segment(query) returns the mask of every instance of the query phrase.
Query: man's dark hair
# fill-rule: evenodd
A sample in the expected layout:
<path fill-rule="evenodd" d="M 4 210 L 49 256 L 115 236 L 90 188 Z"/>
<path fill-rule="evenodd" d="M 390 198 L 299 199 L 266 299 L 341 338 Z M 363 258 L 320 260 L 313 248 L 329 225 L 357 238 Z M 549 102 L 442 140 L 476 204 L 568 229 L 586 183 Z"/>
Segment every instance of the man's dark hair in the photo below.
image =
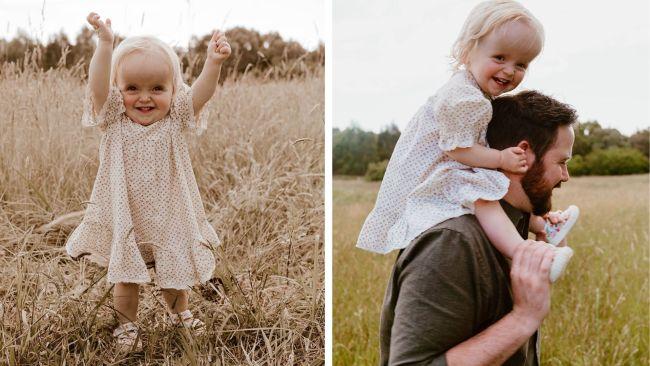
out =
<path fill-rule="evenodd" d="M 524 91 L 517 94 L 499 97 L 492 101 L 493 114 L 487 130 L 486 138 L 490 147 L 499 150 L 515 146 L 523 140 L 528 141 L 537 159 L 543 159 L 545 153 L 555 142 L 559 127 L 573 124 L 577 118 L 576 111 L 570 106 L 535 91 Z"/>

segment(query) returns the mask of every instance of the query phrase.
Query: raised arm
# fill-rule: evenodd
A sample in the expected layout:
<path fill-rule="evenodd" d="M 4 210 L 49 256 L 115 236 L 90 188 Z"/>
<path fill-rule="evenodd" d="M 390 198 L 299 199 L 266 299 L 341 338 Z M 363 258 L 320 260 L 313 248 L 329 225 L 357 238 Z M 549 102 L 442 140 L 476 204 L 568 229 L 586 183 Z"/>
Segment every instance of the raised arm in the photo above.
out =
<path fill-rule="evenodd" d="M 98 43 L 90 63 L 89 69 L 88 82 L 93 102 L 93 107 L 96 115 L 100 112 L 108 96 L 109 90 L 111 61 L 114 37 L 112 32 L 110 18 L 103 22 L 98 14 L 92 12 L 87 16 L 87 20 L 98 34 Z"/>
<path fill-rule="evenodd" d="M 207 56 L 201 73 L 192 86 L 192 98 L 194 114 L 198 115 L 203 106 L 208 102 L 215 92 L 219 78 L 222 64 L 231 54 L 231 48 L 223 32 L 215 31 L 209 43 L 207 50 Z"/>

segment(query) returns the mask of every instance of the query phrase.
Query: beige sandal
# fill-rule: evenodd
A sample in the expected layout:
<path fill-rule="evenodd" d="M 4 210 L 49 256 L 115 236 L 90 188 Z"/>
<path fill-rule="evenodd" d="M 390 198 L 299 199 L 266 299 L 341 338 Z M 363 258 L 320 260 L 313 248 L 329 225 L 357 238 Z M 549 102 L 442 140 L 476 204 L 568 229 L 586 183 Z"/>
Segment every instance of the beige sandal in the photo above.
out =
<path fill-rule="evenodd" d="M 190 310 L 186 310 L 182 312 L 177 314 L 170 314 L 169 320 L 169 324 L 174 327 L 185 328 L 193 331 L 195 335 L 201 335 L 205 333 L 205 323 L 198 319 L 194 317 Z"/>
<path fill-rule="evenodd" d="M 124 353 L 138 352 L 142 351 L 142 342 L 139 336 L 139 331 L 137 326 L 132 322 L 121 324 L 113 331 L 113 336 L 117 338 L 116 343 L 116 347 L 119 353 Z"/>

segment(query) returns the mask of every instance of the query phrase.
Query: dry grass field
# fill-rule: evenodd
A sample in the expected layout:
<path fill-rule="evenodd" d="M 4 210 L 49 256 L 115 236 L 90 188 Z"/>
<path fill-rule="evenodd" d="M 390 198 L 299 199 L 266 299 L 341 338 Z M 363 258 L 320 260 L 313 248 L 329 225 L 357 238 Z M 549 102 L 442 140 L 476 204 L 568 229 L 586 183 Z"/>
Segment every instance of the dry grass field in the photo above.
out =
<path fill-rule="evenodd" d="M 564 277 L 554 286 L 550 314 L 543 323 L 541 349 L 542 365 L 646 365 L 650 363 L 648 349 L 650 338 L 649 248 L 649 175 L 630 176 L 573 178 L 554 193 L 554 207 L 561 208 L 573 203 L 581 207 L 581 218 L 569 237 L 569 243 L 575 251 L 575 255 Z M 378 336 L 380 308 L 386 285 L 396 254 L 382 256 L 354 248 L 356 239 L 364 219 L 373 206 L 379 183 L 369 183 L 362 180 L 335 178 L 333 185 L 334 329 L 334 357 L 336 365 L 376 365 L 378 358 Z"/>
<path fill-rule="evenodd" d="M 115 364 L 198 365 L 210 364 L 235 365 L 322 364 L 324 360 L 324 268 L 323 259 L 324 85 L 322 73 L 289 81 L 258 80 L 251 78 L 226 83 L 215 96 L 210 107 L 211 117 L 208 130 L 201 137 L 188 136 L 194 170 L 207 214 L 223 243 L 216 251 L 218 261 L 215 281 L 194 290 L 189 301 L 192 311 L 207 324 L 208 334 L 199 338 L 166 327 L 163 300 L 156 285 L 142 286 L 138 323 L 143 331 L 144 352 L 123 358 L 115 355 L 111 333 L 117 323 L 112 310 L 111 287 L 105 280 L 105 270 L 84 260 L 74 261 L 65 254 L 64 244 L 76 222 L 42 231 L 38 229 L 59 216 L 82 209 L 89 198 L 98 164 L 98 145 L 102 133 L 97 129 L 83 129 L 80 124 L 84 83 L 75 72 L 61 70 L 21 72 L 10 65 L 0 65 L 0 211 L 0 364 L 35 364 L 78 365 Z"/>

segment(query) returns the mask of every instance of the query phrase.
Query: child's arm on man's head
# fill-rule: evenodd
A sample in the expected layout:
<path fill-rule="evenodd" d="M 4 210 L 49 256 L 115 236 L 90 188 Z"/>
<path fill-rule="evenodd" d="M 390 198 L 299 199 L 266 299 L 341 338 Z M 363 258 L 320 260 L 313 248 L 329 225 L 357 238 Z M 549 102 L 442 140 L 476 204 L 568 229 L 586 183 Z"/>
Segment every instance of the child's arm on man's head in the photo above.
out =
<path fill-rule="evenodd" d="M 222 63 L 231 55 L 231 48 L 227 41 L 224 33 L 219 31 L 215 31 L 209 43 L 207 50 L 207 55 L 205 63 L 201 73 L 192 86 L 192 98 L 194 114 L 198 115 L 205 103 L 210 100 L 216 89 L 220 74 Z"/>
<path fill-rule="evenodd" d="M 465 148 L 458 148 L 449 151 L 445 151 L 446 155 L 459 162 L 468 166 L 475 167 L 493 169 L 502 169 L 509 172 L 516 173 L 525 173 L 527 169 L 525 151 L 519 147 L 511 147 L 500 151 L 478 144 Z"/>
<path fill-rule="evenodd" d="M 110 76 L 111 61 L 114 37 L 112 32 L 110 18 L 103 22 L 98 14 L 92 12 L 87 16 L 87 20 L 93 27 L 97 33 L 98 37 L 98 43 L 90 63 L 89 69 L 88 82 L 93 102 L 93 106 L 95 114 L 100 112 L 109 94 Z"/>

